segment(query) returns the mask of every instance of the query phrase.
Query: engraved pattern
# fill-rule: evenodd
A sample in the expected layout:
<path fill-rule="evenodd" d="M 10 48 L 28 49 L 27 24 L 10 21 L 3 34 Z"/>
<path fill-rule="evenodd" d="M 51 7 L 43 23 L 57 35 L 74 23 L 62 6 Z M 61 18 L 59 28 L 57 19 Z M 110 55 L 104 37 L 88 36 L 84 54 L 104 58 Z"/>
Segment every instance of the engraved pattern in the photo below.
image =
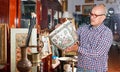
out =
<path fill-rule="evenodd" d="M 64 49 L 74 44 L 77 40 L 77 38 L 78 38 L 74 28 L 71 22 L 69 21 L 64 22 L 61 26 L 60 26 L 52 32 L 51 32 L 49 36 L 52 43 L 58 47 L 58 48 L 63 49 Z"/>

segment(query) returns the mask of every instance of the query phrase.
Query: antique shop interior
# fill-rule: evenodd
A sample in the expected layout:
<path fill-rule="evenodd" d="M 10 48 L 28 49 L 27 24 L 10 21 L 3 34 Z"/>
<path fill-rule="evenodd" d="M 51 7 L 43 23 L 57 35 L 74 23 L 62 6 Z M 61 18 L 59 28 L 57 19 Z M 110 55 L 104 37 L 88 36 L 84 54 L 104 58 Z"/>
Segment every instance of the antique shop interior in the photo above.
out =
<path fill-rule="evenodd" d="M 120 0 L 0 0 L 0 50 L 0 72 L 76 72 L 77 68 L 77 61 L 78 55 L 77 57 L 77 52 L 64 52 L 64 49 L 71 43 L 71 45 L 76 42 L 76 38 L 74 33 L 74 35 L 72 35 L 74 40 L 73 41 L 69 38 L 69 37 L 71 33 L 76 31 L 79 27 L 85 24 L 90 24 L 89 13 L 93 6 L 102 3 L 106 6 L 107 10 L 107 15 L 105 21 L 104 21 L 106 26 L 107 26 L 112 30 L 114 39 L 108 54 L 109 58 L 108 59 L 108 72 L 120 72 L 120 21 Z M 67 30 L 68 32 L 64 34 L 63 30 Z M 60 37 L 57 35 L 62 35 L 65 37 Z M 62 25 L 60 27 L 60 24 L 64 24 Z M 71 27 L 71 29 L 68 28 Z M 76 47 L 78 46 L 73 46 Z"/>

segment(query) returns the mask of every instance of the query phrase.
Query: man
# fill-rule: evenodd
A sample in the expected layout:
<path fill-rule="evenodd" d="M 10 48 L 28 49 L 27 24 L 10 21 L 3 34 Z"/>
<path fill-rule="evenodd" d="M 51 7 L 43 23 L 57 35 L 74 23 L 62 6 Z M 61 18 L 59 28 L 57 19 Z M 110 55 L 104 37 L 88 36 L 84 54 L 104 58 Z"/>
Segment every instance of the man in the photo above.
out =
<path fill-rule="evenodd" d="M 78 57 L 77 72 L 106 72 L 107 70 L 108 53 L 112 43 L 113 39 L 112 31 L 107 27 L 104 24 L 104 20 L 106 17 L 106 11 L 107 13 L 105 6 L 102 4 L 94 6 L 90 13 L 90 25 L 85 25 L 81 27 L 79 27 L 77 31 L 79 39 L 79 47 L 74 48 L 73 46 L 70 47 L 65 50 L 65 52 L 72 51 L 77 51 L 78 53 Z"/>

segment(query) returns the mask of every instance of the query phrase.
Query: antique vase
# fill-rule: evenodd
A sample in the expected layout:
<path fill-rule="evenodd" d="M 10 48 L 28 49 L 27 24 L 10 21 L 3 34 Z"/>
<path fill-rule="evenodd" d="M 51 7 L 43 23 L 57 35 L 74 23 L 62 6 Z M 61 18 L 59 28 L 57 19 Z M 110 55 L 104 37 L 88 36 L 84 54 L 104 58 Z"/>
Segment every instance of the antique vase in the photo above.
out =
<path fill-rule="evenodd" d="M 30 61 L 29 59 L 28 61 L 27 54 L 27 50 L 26 52 L 27 47 L 25 46 L 26 47 L 21 47 L 21 59 L 22 60 L 18 61 L 17 65 L 17 69 L 21 72 L 29 72 L 31 70 L 32 64 Z"/>

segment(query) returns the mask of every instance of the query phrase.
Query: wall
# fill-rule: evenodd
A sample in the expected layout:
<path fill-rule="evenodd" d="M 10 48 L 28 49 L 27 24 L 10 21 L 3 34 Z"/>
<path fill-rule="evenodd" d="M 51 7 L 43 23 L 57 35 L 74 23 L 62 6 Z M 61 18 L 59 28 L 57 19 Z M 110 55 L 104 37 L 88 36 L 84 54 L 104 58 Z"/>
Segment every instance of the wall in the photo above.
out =
<path fill-rule="evenodd" d="M 93 3 L 87 3 L 83 2 L 86 0 L 68 0 L 68 10 L 70 13 L 74 13 L 75 11 L 75 5 L 81 5 L 81 11 L 79 12 L 81 15 L 82 11 L 82 5 L 86 5 L 93 4 Z M 106 5 L 107 9 L 111 8 L 110 7 L 114 8 L 115 12 L 116 13 L 120 13 L 120 0 L 116 0 L 116 2 L 114 3 L 106 3 L 107 0 L 94 0 L 94 5 L 95 4 L 99 4 L 102 3 Z"/>

